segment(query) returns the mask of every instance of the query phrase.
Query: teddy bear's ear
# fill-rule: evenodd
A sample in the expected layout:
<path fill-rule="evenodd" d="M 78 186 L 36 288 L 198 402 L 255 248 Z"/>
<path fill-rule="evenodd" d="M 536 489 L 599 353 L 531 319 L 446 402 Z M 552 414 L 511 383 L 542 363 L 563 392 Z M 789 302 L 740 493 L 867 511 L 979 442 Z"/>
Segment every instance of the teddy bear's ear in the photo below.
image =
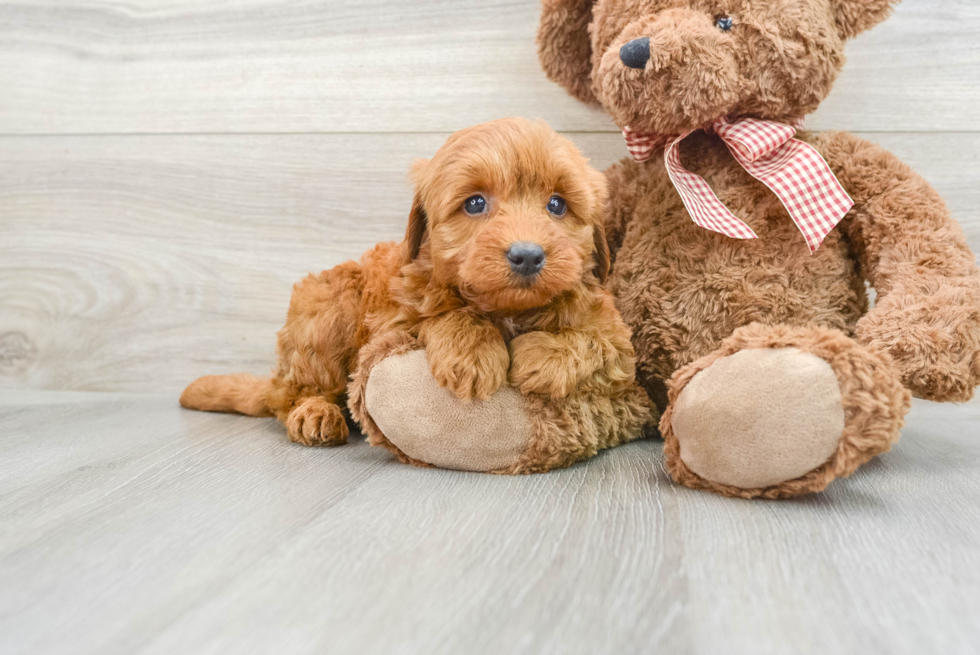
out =
<path fill-rule="evenodd" d="M 901 0 L 832 0 L 836 13 L 836 22 L 839 30 L 844 38 L 849 39 L 885 20 L 890 15 L 892 8 Z"/>
<path fill-rule="evenodd" d="M 564 87 L 571 95 L 588 104 L 599 104 L 591 89 L 592 51 L 588 27 L 592 19 L 592 7 L 595 0 L 542 0 L 542 10 L 537 37 L 539 60 L 548 77 Z"/>

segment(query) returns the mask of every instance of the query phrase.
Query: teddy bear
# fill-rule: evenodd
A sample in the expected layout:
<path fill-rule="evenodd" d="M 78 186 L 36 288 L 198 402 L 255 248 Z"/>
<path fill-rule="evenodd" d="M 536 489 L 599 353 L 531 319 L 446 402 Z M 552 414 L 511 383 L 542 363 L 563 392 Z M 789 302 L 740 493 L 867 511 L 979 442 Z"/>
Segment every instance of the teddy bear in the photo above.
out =
<path fill-rule="evenodd" d="M 544 0 L 538 33 L 538 56 L 547 75 L 582 102 L 601 106 L 623 131 L 630 156 L 606 170 L 610 195 L 605 226 L 612 262 L 610 281 L 617 305 L 632 333 L 639 380 L 660 409 L 666 466 L 676 483 L 740 498 L 784 498 L 824 489 L 832 480 L 848 475 L 897 440 L 912 395 L 934 401 L 967 401 L 980 381 L 980 275 L 964 235 L 935 190 L 909 167 L 876 145 L 845 132 L 805 132 L 800 121 L 827 96 L 844 63 L 844 42 L 888 17 L 895 0 Z M 866 287 L 877 293 L 872 307 Z"/>
<path fill-rule="evenodd" d="M 609 282 L 633 339 L 638 380 L 655 406 L 667 470 L 680 485 L 737 497 L 786 498 L 819 491 L 889 448 L 897 440 L 913 394 L 932 401 L 967 401 L 980 380 L 980 274 L 963 234 L 934 189 L 905 164 L 876 145 L 843 132 L 807 133 L 800 122 L 827 96 L 844 63 L 844 42 L 888 17 L 894 0 L 711 0 L 544 0 L 538 34 L 539 59 L 547 75 L 580 101 L 604 108 L 624 133 L 629 156 L 606 171 L 610 197 L 604 224 L 612 263 Z M 392 344 L 363 360 L 350 386 L 352 409 L 373 444 L 385 445 L 409 463 L 514 473 L 539 472 L 570 464 L 638 436 L 642 420 L 640 395 L 623 406 L 597 395 L 560 403 L 505 386 L 486 402 L 462 403 L 434 382 L 419 344 Z M 866 287 L 877 293 L 872 307 Z"/>

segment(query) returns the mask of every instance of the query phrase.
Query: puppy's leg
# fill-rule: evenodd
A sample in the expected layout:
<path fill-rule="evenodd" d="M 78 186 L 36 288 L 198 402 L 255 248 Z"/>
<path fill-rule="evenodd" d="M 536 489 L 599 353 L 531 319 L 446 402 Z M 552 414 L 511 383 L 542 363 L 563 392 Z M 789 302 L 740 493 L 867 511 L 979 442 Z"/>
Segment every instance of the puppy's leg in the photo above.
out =
<path fill-rule="evenodd" d="M 510 383 L 524 394 L 539 394 L 556 399 L 566 397 L 583 384 L 610 391 L 618 390 L 632 383 L 635 377 L 634 355 L 629 332 L 613 305 L 611 298 L 603 297 L 577 325 L 563 328 L 554 333 L 537 331 L 520 335 L 510 342 Z"/>
<path fill-rule="evenodd" d="M 354 262 L 348 262 L 318 275 L 311 275 L 294 287 L 286 324 L 278 334 L 278 366 L 268 404 L 279 420 L 284 423 L 291 440 L 304 445 L 338 445 L 347 442 L 348 429 L 339 403 L 343 397 L 349 372 L 356 356 L 358 320 L 364 285 L 361 266 Z"/>
<path fill-rule="evenodd" d="M 419 342 L 424 345 L 432 374 L 440 386 L 448 389 L 467 402 L 475 397 L 485 401 L 506 382 L 509 358 L 506 344 L 496 326 L 467 309 L 460 309 L 423 321 L 419 327 Z"/>

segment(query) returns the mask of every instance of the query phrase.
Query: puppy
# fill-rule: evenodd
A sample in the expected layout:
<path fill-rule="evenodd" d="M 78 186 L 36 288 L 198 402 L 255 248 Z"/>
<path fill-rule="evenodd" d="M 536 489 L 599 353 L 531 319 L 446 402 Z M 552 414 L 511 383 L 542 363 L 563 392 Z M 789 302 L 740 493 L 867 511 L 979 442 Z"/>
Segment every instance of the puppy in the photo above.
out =
<path fill-rule="evenodd" d="M 580 388 L 611 392 L 633 383 L 634 363 L 629 334 L 603 285 L 609 270 L 609 252 L 603 229 L 606 182 L 569 141 L 542 123 L 510 118 L 472 127 L 453 134 L 429 161 L 417 161 L 412 170 L 415 192 L 404 242 L 379 244 L 356 261 L 350 261 L 299 282 L 294 288 L 285 326 L 278 334 L 278 365 L 271 380 L 240 375 L 202 377 L 186 388 L 179 401 L 186 408 L 278 417 L 293 441 L 307 445 L 334 445 L 346 442 L 349 431 L 341 408 L 349 377 L 357 369 L 359 352 L 371 344 L 406 338 L 424 347 L 434 380 L 464 401 L 487 398 L 508 381 L 522 393 L 561 399 Z"/>

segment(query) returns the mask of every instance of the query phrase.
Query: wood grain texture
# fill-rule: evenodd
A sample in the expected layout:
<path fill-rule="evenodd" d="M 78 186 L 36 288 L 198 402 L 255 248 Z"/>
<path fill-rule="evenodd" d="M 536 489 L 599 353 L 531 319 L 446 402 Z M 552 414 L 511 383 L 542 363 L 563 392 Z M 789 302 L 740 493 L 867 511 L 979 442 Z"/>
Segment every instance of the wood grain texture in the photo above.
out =
<path fill-rule="evenodd" d="M 334 0 L 330 2 L 251 0 L 196 3 L 183 0 L 145 0 L 123 3 L 106 0 L 0 2 L 0 134 L 137 133 L 444 132 L 507 115 L 539 116 L 561 131 L 609 131 L 615 129 L 603 112 L 583 107 L 546 79 L 537 64 L 534 43 L 539 4 L 534 0 Z M 814 128 L 874 131 L 977 131 L 977 126 L 980 6 L 975 0 L 907 0 L 892 19 L 849 44 L 849 62 L 835 90 L 811 123 Z"/>
<path fill-rule="evenodd" d="M 357 256 L 378 241 L 401 238 L 412 198 L 406 172 L 412 158 L 428 156 L 444 141 L 446 134 L 318 135 L 67 137 L 0 137 L 0 374 L 0 387 L 150 392 L 179 389 L 200 374 L 243 370 L 264 375 L 273 365 L 274 335 L 283 322 L 292 284 L 311 271 L 318 271 Z M 879 134 L 872 137 L 916 167 L 940 189 L 963 224 L 974 249 L 980 252 L 980 187 L 976 186 L 980 134 Z M 571 135 L 602 169 L 625 154 L 621 138 L 613 134 Z"/>
<path fill-rule="evenodd" d="M 290 443 L 274 421 L 182 411 L 172 397 L 8 391 L 0 393 L 0 640 L 4 655 L 199 653 L 474 653 L 753 653 L 967 654 L 980 648 L 980 454 L 978 402 L 958 407 L 917 402 L 898 447 L 821 495 L 785 502 L 740 501 L 680 488 L 668 481 L 658 442 L 642 442 L 615 449 L 573 469 L 528 477 L 503 477 L 407 467 L 360 440 L 337 449 L 308 449 Z"/>

